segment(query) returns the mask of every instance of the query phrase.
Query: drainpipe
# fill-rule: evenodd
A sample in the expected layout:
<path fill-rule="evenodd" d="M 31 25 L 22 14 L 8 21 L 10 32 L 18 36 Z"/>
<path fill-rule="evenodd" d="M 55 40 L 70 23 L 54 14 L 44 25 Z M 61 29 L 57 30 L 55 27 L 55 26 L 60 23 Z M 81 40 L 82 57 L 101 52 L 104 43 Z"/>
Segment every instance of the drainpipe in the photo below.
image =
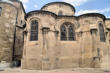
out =
<path fill-rule="evenodd" d="M 16 23 L 15 24 L 14 31 L 13 44 L 13 50 L 12 57 L 12 61 L 15 61 L 15 57 L 14 59 L 15 55 L 14 57 L 15 53 L 15 49 L 16 37 L 16 28 L 24 29 L 26 26 L 26 25 L 21 26 L 23 27 L 16 25 L 17 23 L 18 13 L 17 11 Z"/>
<path fill-rule="evenodd" d="M 17 12 L 15 25 L 14 28 L 14 35 L 13 40 L 13 44 L 12 49 L 13 47 L 12 56 L 12 61 L 15 61 L 15 57 L 14 59 L 15 55 L 14 57 L 15 53 L 15 47 L 16 35 L 16 26 L 18 18 L 18 8 L 16 8 Z"/>
<path fill-rule="evenodd" d="M 12 61 L 15 61 L 14 54 L 15 56 L 15 47 L 16 35 L 16 24 L 14 28 L 14 32 L 13 43 L 13 50 L 12 57 Z"/>
<path fill-rule="evenodd" d="M 15 5 L 14 7 L 16 8 L 17 12 L 16 16 L 16 20 L 14 28 L 13 38 L 12 51 L 12 60 L 14 65 L 15 59 L 15 49 L 16 37 L 16 27 L 18 27 L 22 29 L 26 28 L 24 27 L 26 26 L 21 27 L 16 25 L 18 22 L 17 23 L 18 19 L 18 11 L 19 11 L 17 7 Z"/>

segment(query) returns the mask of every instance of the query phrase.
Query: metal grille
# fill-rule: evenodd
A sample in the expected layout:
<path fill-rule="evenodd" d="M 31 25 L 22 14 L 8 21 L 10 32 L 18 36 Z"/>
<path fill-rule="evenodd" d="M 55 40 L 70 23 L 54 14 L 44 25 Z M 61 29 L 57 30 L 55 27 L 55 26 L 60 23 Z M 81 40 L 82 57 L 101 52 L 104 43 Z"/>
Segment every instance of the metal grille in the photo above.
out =
<path fill-rule="evenodd" d="M 67 40 L 67 30 L 65 25 L 62 25 L 61 30 L 61 40 Z"/>
<path fill-rule="evenodd" d="M 72 24 L 66 23 L 67 24 L 63 24 L 61 27 L 61 40 L 67 40 L 71 41 L 75 40 L 75 35 L 74 26 L 73 28 Z"/>
<path fill-rule="evenodd" d="M 0 7 L 0 17 L 2 13 L 2 7 Z"/>
<path fill-rule="evenodd" d="M 38 22 L 35 20 L 34 19 L 31 23 L 31 34 L 30 39 L 31 41 L 35 41 L 38 40 Z"/>
<path fill-rule="evenodd" d="M 100 39 L 102 42 L 105 42 L 105 37 L 103 24 L 99 24 L 99 27 Z"/>

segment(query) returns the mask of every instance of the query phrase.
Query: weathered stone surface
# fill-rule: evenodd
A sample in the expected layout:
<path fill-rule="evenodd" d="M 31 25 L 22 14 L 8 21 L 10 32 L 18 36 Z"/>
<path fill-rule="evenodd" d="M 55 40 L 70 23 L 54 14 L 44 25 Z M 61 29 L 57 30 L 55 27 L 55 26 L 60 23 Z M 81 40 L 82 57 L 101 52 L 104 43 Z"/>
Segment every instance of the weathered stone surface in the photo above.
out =
<path fill-rule="evenodd" d="M 18 49 L 21 50 L 22 48 L 21 47 L 18 48 L 18 47 L 16 48 L 16 47 L 13 47 L 14 44 L 13 44 L 14 43 L 14 38 L 16 39 L 16 37 L 19 37 L 19 39 L 22 39 L 23 40 L 23 38 L 20 38 L 23 37 L 22 33 L 19 33 L 19 36 L 18 36 L 18 33 L 16 34 L 16 37 L 14 37 L 14 33 L 17 33 L 15 32 L 15 27 L 16 25 L 20 25 L 20 26 L 23 25 L 24 23 L 17 23 L 17 22 L 20 22 L 21 20 L 24 21 L 24 15 L 26 14 L 23 12 L 23 8 L 21 8 L 21 3 L 17 1 L 17 3 L 19 3 L 19 6 L 17 8 L 16 5 L 15 5 L 9 2 L 9 3 L 4 1 L 0 1 L 0 6 L 2 8 L 2 11 L 1 11 L 1 16 L 0 16 L 0 62 L 5 61 L 11 63 L 12 62 L 12 58 L 13 58 L 13 49 Z M 19 46 L 24 43 L 22 41 L 21 44 L 18 44 L 18 42 L 17 42 L 15 40 L 16 44 Z M 22 30 L 20 30 L 18 31 L 18 30 L 16 30 L 17 32 L 22 32 Z M 21 51 L 18 51 L 18 52 L 21 52 Z M 21 53 L 19 54 L 21 56 Z M 19 20 L 19 19 L 21 19 Z M 15 55 L 15 53 L 14 54 Z M 17 27 L 16 27 L 17 28 Z M 20 36 L 20 37 L 19 36 Z"/>
<path fill-rule="evenodd" d="M 107 30 L 105 21 L 109 26 L 109 23 L 108 23 L 110 20 L 106 20 L 104 16 L 105 15 L 97 14 L 87 14 L 76 17 L 71 15 L 74 15 L 74 12 L 70 10 L 70 11 L 65 8 L 69 8 L 68 5 L 63 5 L 63 6 L 59 8 L 57 3 L 51 3 L 48 5 L 44 6 L 42 10 L 51 11 L 49 12 L 41 11 L 42 12 L 36 11 L 34 11 L 27 14 L 26 19 L 27 19 L 26 23 L 27 25 L 25 30 L 27 31 L 27 34 L 24 35 L 24 45 L 22 63 L 22 68 L 31 69 L 46 69 L 71 68 L 75 68 L 79 67 L 86 68 L 101 68 L 110 67 L 110 63 L 109 56 L 110 58 L 109 52 L 109 48 L 110 44 L 109 40 L 108 40 L 110 36 L 107 36 L 110 35 L 109 32 L 108 34 L 106 33 L 110 30 Z M 61 38 L 61 26 L 66 22 L 71 24 L 74 26 L 75 34 L 75 40 L 73 41 L 61 41 L 60 36 Z M 38 25 L 38 40 L 36 41 L 30 41 L 31 29 L 31 21 L 33 20 L 37 20 L 39 24 Z M 104 30 L 104 34 L 106 38 L 106 41 L 104 42 L 103 43 L 100 39 L 99 23 L 103 24 Z M 58 11 L 60 11 L 62 9 L 66 9 L 64 11 L 62 10 L 63 14 L 61 14 L 66 16 L 58 16 Z M 41 29 L 45 28 L 49 28 L 49 29 L 44 35 L 42 30 Z M 50 12 L 56 13 L 54 14 L 52 14 Z M 65 14 L 66 13 L 68 13 L 69 14 Z M 67 12 L 71 12 L 69 13 Z M 53 9 L 55 10 L 52 10 Z M 69 16 L 70 15 L 72 16 Z"/>
<path fill-rule="evenodd" d="M 61 2 L 57 2 L 48 4 L 45 6 L 39 11 L 34 11 L 30 12 L 25 16 L 25 12 L 23 11 L 22 4 L 18 1 L 11 1 L 14 3 L 12 4 L 5 2 L 0 1 L 0 7 L 2 7 L 2 13 L 0 17 L 0 62 L 12 62 L 12 58 L 14 61 L 18 61 L 22 60 L 21 63 L 21 67 L 25 69 L 34 69 L 47 70 L 51 69 L 68 68 L 80 68 L 78 67 L 87 68 L 110 68 L 110 19 L 106 19 L 104 15 L 97 13 L 92 13 L 86 14 L 79 16 L 74 16 L 75 12 L 74 6 L 72 9 L 72 6 L 66 3 Z M 74 26 L 75 35 L 75 39 L 72 41 L 67 40 L 62 42 L 61 37 L 61 26 L 66 23 L 68 23 Z M 32 41 L 30 40 L 31 32 L 31 23 L 34 19 L 38 21 L 38 40 L 36 41 Z M 105 41 L 101 41 L 101 38 L 100 33 L 99 24 L 102 24 L 104 31 Z M 63 14 L 59 16 L 58 14 L 61 10 Z M 26 27 L 23 31 L 23 26 L 26 22 Z M 27 19 L 25 21 L 24 15 Z"/>

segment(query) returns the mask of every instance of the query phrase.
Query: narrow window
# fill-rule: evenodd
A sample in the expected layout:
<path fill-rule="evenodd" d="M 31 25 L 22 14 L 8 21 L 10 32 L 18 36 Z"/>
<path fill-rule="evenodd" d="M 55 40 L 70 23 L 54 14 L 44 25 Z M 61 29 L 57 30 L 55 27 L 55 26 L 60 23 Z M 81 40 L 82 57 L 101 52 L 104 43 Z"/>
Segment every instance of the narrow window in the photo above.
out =
<path fill-rule="evenodd" d="M 22 19 L 21 21 L 21 25 L 23 23 Z"/>
<path fill-rule="evenodd" d="M 73 27 L 72 24 L 66 23 L 67 24 L 63 24 L 61 27 L 61 40 L 66 40 L 69 41 L 67 40 L 71 41 L 75 40 L 75 32 Z"/>
<path fill-rule="evenodd" d="M 59 4 L 60 9 L 62 6 L 62 4 Z"/>
<path fill-rule="evenodd" d="M 0 17 L 2 13 L 2 7 L 0 7 Z"/>
<path fill-rule="evenodd" d="M 62 15 L 63 14 L 61 10 L 60 12 L 59 10 L 58 15 Z"/>
<path fill-rule="evenodd" d="M 100 39 L 100 41 L 105 42 L 105 37 L 103 24 L 102 25 L 100 22 L 99 27 Z"/>
<path fill-rule="evenodd" d="M 97 56 L 100 56 L 100 48 L 97 48 Z"/>
<path fill-rule="evenodd" d="M 31 23 L 31 34 L 30 39 L 31 41 L 35 41 L 38 40 L 38 22 L 35 20 L 34 19 Z"/>

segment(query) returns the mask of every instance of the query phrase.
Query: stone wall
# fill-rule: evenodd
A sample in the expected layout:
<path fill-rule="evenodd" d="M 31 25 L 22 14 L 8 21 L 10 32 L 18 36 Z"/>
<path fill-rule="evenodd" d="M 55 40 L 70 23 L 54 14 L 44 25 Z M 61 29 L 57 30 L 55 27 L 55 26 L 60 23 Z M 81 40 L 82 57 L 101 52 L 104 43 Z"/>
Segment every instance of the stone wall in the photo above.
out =
<path fill-rule="evenodd" d="M 61 3 L 54 3 L 45 5 L 42 9 L 43 10 L 52 12 L 58 15 L 59 11 L 60 13 L 61 11 L 62 15 L 72 16 L 75 15 L 75 10 L 72 6 L 65 4 L 63 2 Z"/>
<path fill-rule="evenodd" d="M 19 55 L 21 56 L 21 52 L 20 50 L 21 50 L 23 46 L 23 42 L 20 41 L 23 41 L 23 38 L 22 31 L 24 31 L 19 28 L 17 27 L 16 26 L 16 25 L 22 27 L 23 24 L 25 24 L 24 21 L 25 21 L 24 18 L 25 14 L 23 10 L 23 9 L 19 3 L 19 6 L 17 7 L 13 5 L 15 4 L 11 3 L 5 2 L 0 2 L 0 6 L 2 9 L 0 19 L 0 63 L 1 61 L 12 62 L 13 58 L 14 58 L 13 56 L 17 53 L 17 54 L 20 53 Z M 17 44 L 15 47 L 15 41 L 16 43 Z M 16 50 L 18 51 L 17 52 L 13 52 L 13 51 L 17 51 Z M 18 38 L 16 39 L 16 36 Z M 22 20 L 22 24 L 21 22 Z M 17 41 L 15 40 L 17 40 L 19 40 Z M 20 49 L 18 50 L 16 49 Z M 16 31 L 15 29 L 16 28 Z"/>
<path fill-rule="evenodd" d="M 100 42 L 99 29 L 98 25 L 101 23 L 103 24 L 105 31 L 103 32 L 107 32 L 106 31 L 105 25 L 103 17 L 99 17 L 103 15 L 98 15 L 98 14 L 95 16 L 90 14 L 90 16 L 86 15 L 77 17 L 73 16 L 63 16 L 51 15 L 51 14 L 44 11 L 45 12 L 40 12 L 42 13 L 35 11 L 37 12 L 33 12 L 28 15 L 27 20 L 26 22 L 27 26 L 25 30 L 27 31 L 27 34 L 25 34 L 25 39 L 23 54 L 22 64 L 22 68 L 31 69 L 50 69 L 61 68 L 86 67 L 102 67 L 102 63 L 104 63 L 103 58 L 104 57 L 103 54 L 104 49 L 108 49 L 107 48 L 106 46 L 107 42 Z M 73 41 L 61 41 L 60 36 L 60 28 L 63 23 L 70 23 L 74 26 L 75 34 L 76 39 Z M 38 41 L 30 41 L 30 25 L 32 20 L 37 20 L 39 24 Z M 100 48 L 100 54 L 98 54 L 97 49 L 98 48 Z M 47 32 L 43 31 L 44 28 L 46 31 Z M 46 29 L 47 27 L 48 29 L 48 30 Z M 45 32 L 45 34 L 43 33 Z"/>
<path fill-rule="evenodd" d="M 1 60 L 9 62 L 12 61 L 12 56 L 13 44 L 14 32 L 14 28 L 16 24 L 16 20 L 17 12 L 16 7 L 13 6 L 13 5 L 6 3 L 0 3 L 0 7 L 2 7 L 2 10 L 0 18 L 0 27 L 1 25 L 0 30 L 0 42 L 1 40 L 0 47 L 1 54 L 0 57 L 0 61 L 3 61 Z"/>
<path fill-rule="evenodd" d="M 54 4 L 47 6 L 43 6 L 45 7 L 41 10 L 47 10 L 45 11 L 35 11 L 31 12 L 26 15 L 26 28 L 24 29 L 23 27 L 25 23 L 25 12 L 20 2 L 13 2 L 14 4 L 4 2 L 0 2 L 0 6 L 2 10 L 0 18 L 0 61 L 4 62 L 4 61 L 8 62 L 12 62 L 12 60 L 18 60 L 20 61 L 22 57 L 22 68 L 29 69 L 40 69 L 45 70 L 50 69 L 69 68 L 79 67 L 88 68 L 97 68 L 101 67 L 102 68 L 106 68 L 110 67 L 110 40 L 110 26 L 109 28 L 110 20 L 108 19 L 106 20 L 104 16 L 100 14 L 87 14 L 79 16 L 72 16 L 74 15 L 74 11 L 73 10 L 72 11 L 70 6 L 62 4 Z M 60 29 L 62 25 L 62 24 L 67 23 L 73 24 L 71 25 L 74 26 L 75 34 L 75 40 L 73 41 L 63 41 L 59 38 L 61 37 L 60 33 L 61 33 Z M 31 23 L 32 20 L 37 20 L 38 22 L 38 41 L 30 41 Z M 106 41 L 102 42 L 100 39 L 99 28 L 99 23 L 103 24 L 105 37 L 106 37 Z M 59 16 L 57 15 L 60 10 L 64 12 L 63 16 Z M 47 12 L 50 11 L 52 12 Z"/>

